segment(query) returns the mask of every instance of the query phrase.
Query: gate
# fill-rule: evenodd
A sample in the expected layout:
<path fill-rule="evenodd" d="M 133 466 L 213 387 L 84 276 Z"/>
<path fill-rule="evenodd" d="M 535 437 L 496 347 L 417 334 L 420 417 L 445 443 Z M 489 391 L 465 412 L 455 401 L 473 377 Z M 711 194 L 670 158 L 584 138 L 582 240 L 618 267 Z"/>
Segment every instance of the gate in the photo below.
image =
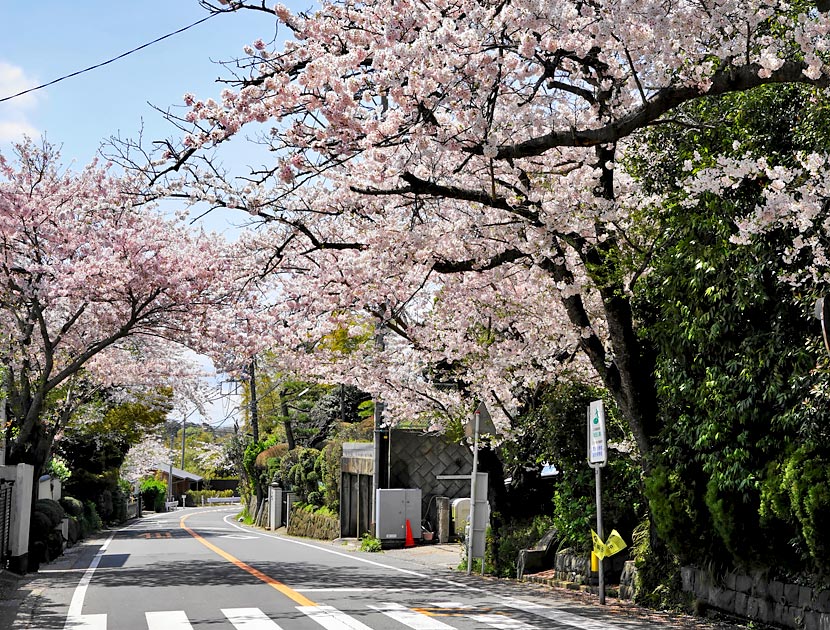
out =
<path fill-rule="evenodd" d="M 15 481 L 5 480 L 0 480 L 0 569 L 5 569 L 10 555 L 10 539 L 11 527 L 12 505 L 12 488 Z"/>

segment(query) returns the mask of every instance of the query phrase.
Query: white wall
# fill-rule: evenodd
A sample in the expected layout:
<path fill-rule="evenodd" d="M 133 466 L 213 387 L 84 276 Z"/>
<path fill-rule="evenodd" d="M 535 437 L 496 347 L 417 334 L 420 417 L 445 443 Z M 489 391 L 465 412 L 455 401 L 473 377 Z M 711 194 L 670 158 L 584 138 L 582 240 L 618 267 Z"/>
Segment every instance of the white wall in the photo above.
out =
<path fill-rule="evenodd" d="M 34 470 L 32 465 L 22 464 L 15 466 L 0 466 L 0 478 L 14 481 L 10 542 L 12 559 L 11 567 L 19 567 L 22 571 L 26 570 L 31 512 L 32 493 L 34 486 L 33 474 Z"/>

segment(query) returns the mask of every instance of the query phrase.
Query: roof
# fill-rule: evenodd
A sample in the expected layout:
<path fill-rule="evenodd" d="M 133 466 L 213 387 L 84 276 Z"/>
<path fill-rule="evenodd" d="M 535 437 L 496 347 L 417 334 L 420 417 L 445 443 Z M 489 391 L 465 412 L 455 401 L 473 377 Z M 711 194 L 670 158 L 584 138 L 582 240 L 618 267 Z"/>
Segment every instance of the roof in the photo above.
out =
<path fill-rule="evenodd" d="M 197 474 L 193 473 L 174 467 L 172 467 L 172 477 L 192 481 L 202 481 L 203 477 Z M 169 464 L 156 464 L 157 470 L 166 474 L 171 472 L 171 468 Z"/>

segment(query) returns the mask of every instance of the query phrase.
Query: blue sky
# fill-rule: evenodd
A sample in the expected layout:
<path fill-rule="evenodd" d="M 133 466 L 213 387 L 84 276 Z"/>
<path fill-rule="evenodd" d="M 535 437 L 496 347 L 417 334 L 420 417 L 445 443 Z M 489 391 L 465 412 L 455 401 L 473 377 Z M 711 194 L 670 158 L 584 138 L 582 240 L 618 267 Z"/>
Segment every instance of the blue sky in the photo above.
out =
<path fill-rule="evenodd" d="M 135 137 L 144 125 L 145 139 L 163 138 L 176 133 L 148 103 L 164 108 L 182 105 L 182 95 L 189 91 L 200 97 L 217 96 L 223 87 L 214 80 L 228 73 L 214 61 L 227 61 L 242 55 L 242 47 L 258 38 L 269 41 L 276 35 L 276 23 L 272 16 L 256 11 L 241 11 L 215 17 L 202 24 L 106 66 L 0 105 L 0 149 L 6 151 L 11 140 L 19 139 L 24 132 L 36 138 L 45 133 L 50 142 L 63 145 L 63 161 L 79 167 L 92 160 L 101 142 L 112 136 Z M 145 0 L 126 2 L 94 0 L 22 2 L 18 0 L 0 0 L 0 98 L 104 61 L 199 20 L 207 15 L 196 0 Z M 311 2 L 293 3 L 288 6 L 308 8 Z"/>

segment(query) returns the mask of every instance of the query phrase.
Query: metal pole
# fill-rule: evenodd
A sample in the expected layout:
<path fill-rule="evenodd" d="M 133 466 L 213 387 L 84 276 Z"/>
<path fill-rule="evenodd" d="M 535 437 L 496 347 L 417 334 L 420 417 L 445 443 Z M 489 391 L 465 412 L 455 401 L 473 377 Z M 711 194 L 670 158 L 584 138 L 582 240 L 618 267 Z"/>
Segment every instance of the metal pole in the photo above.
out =
<path fill-rule="evenodd" d="M 601 467 L 596 465 L 595 469 L 596 491 L 597 519 L 597 533 L 600 539 L 604 541 L 604 536 L 602 519 L 601 496 Z M 599 601 L 601 605 L 605 605 L 605 588 L 604 581 L 603 558 L 598 558 L 598 579 Z"/>
<path fill-rule="evenodd" d="M 172 501 L 173 470 L 173 466 L 174 440 L 175 436 L 174 433 L 171 433 L 171 443 L 170 458 L 168 480 L 167 501 Z"/>
<path fill-rule="evenodd" d="M 182 430 L 181 453 L 181 469 L 185 471 L 185 442 L 186 422 L 186 418 L 189 416 L 184 416 L 182 423 Z"/>
<path fill-rule="evenodd" d="M 255 367 L 255 359 L 252 359 L 250 363 L 250 408 L 251 424 L 254 442 L 259 442 L 259 431 L 257 405 Z"/>
<path fill-rule="evenodd" d="M 470 522 L 469 526 L 467 544 L 467 567 L 466 574 L 470 576 L 473 562 L 473 548 L 475 517 L 476 495 L 476 488 L 478 461 L 478 446 L 479 432 L 480 412 L 476 410 L 474 417 L 473 463 L 471 477 L 470 508 L 469 518 Z"/>

